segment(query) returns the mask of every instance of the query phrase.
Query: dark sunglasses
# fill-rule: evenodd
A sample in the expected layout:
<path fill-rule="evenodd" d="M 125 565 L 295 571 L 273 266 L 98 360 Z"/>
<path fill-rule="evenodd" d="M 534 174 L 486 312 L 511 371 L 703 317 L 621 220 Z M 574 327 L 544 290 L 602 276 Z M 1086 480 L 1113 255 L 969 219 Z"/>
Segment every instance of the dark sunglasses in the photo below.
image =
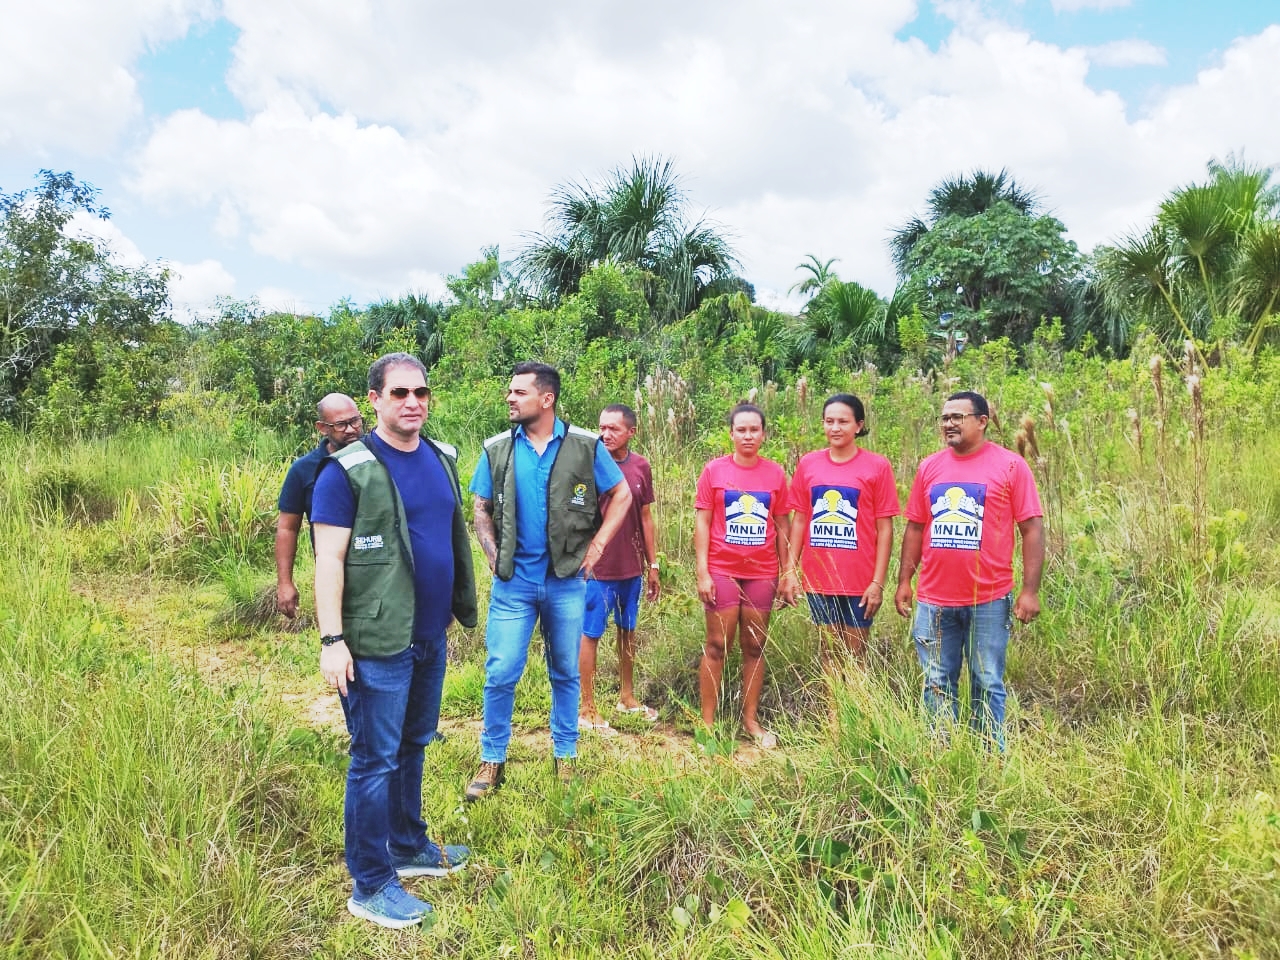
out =
<path fill-rule="evenodd" d="M 418 400 L 425 400 L 429 398 L 431 394 L 430 388 L 425 386 L 415 388 L 399 387 L 389 388 L 387 392 L 389 396 L 397 400 L 405 400 L 411 392 Z"/>

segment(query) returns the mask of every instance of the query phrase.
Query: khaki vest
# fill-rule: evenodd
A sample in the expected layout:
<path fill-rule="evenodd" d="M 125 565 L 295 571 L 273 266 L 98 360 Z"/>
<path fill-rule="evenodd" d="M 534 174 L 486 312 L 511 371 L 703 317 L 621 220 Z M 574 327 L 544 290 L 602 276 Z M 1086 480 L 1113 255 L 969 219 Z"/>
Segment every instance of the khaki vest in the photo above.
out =
<path fill-rule="evenodd" d="M 547 498 L 547 540 L 552 570 L 559 579 L 575 576 L 580 569 L 592 536 L 599 528 L 601 518 L 594 476 L 594 464 L 598 435 L 566 423 L 566 431 L 560 442 L 548 479 Z M 492 503 L 497 549 L 496 575 L 505 582 L 513 577 L 516 546 L 516 494 L 514 462 L 514 431 L 510 430 L 484 440 L 492 481 L 493 499 Z"/>

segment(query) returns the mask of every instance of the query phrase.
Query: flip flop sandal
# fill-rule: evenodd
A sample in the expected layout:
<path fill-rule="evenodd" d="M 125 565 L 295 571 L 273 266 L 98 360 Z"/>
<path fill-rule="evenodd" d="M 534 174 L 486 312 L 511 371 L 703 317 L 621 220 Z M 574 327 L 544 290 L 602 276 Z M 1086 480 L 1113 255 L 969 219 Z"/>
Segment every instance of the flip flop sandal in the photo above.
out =
<path fill-rule="evenodd" d="M 644 704 L 640 704 L 634 707 L 628 707 L 620 702 L 615 707 L 616 712 L 627 714 L 642 714 L 642 718 L 647 722 L 651 723 L 655 722 L 659 717 L 659 713 L 656 709 Z"/>

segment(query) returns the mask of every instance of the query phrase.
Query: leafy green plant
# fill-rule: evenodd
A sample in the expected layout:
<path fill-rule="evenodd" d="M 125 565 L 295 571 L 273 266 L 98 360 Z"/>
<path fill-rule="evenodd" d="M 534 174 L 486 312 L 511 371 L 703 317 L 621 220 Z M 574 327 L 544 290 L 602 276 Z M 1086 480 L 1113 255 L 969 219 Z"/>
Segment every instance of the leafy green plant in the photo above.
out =
<path fill-rule="evenodd" d="M 186 476 L 163 482 L 156 492 L 167 526 L 162 545 L 162 556 L 176 572 L 207 576 L 216 574 L 221 565 L 229 561 L 252 564 L 268 558 L 273 543 L 274 515 L 272 504 L 279 485 L 279 472 L 273 467 L 240 466 L 216 467 L 205 465 Z"/>

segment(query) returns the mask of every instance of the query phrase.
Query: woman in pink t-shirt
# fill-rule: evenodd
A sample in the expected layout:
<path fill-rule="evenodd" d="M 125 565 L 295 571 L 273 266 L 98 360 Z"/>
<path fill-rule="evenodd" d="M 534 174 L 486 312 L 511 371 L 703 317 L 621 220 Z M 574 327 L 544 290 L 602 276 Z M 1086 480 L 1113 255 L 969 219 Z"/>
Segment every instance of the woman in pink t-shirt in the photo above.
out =
<path fill-rule="evenodd" d="M 764 676 L 763 649 L 772 606 L 778 592 L 780 567 L 787 557 L 787 481 L 782 466 L 757 454 L 765 435 L 765 414 L 753 404 L 738 404 L 728 418 L 734 453 L 708 462 L 697 484 L 695 540 L 697 587 L 706 615 L 706 638 L 699 673 L 702 720 L 709 727 L 713 724 L 721 687 L 725 655 L 740 630 L 743 670 L 743 727 L 762 748 L 776 747 L 776 736 L 759 725 L 757 712 Z M 796 590 L 786 576 L 783 583 L 784 595 L 791 596 Z"/>
<path fill-rule="evenodd" d="M 863 402 L 851 394 L 837 394 L 827 399 L 823 409 L 823 426 L 829 447 L 807 454 L 799 461 L 790 489 L 789 506 L 795 511 L 791 520 L 788 570 L 803 570 L 803 584 L 813 621 L 836 643 L 823 643 L 825 661 L 836 651 L 846 651 L 858 661 L 863 657 L 873 617 L 883 603 L 883 589 L 892 550 L 893 518 L 901 512 L 892 466 L 884 456 L 858 448 L 857 438 L 867 435 Z"/>

